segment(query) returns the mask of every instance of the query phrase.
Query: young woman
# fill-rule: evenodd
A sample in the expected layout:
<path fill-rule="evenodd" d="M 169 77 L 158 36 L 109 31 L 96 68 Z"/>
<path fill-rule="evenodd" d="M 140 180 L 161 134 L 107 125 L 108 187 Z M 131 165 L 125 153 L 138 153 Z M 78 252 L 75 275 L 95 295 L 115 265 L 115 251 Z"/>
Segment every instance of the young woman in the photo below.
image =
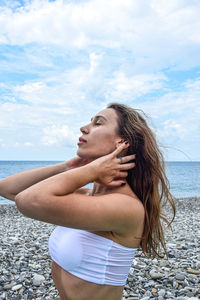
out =
<path fill-rule="evenodd" d="M 121 104 L 113 103 L 92 118 L 91 122 L 80 129 L 82 134 L 78 143 L 78 156 L 67 161 L 53 166 L 27 171 L 10 176 L 0 182 L 0 194 L 8 199 L 15 200 L 18 208 L 25 216 L 57 225 L 49 240 L 49 249 L 52 260 L 52 275 L 62 300 L 121 300 L 122 292 L 137 248 L 141 247 L 144 253 L 151 257 L 160 256 L 160 248 L 165 248 L 165 244 L 161 219 L 169 223 L 163 215 L 161 210 L 163 202 L 170 202 L 175 215 L 175 207 L 168 188 L 168 184 L 164 171 L 163 159 L 153 134 L 145 120 L 136 110 Z M 83 187 L 89 183 L 94 183 L 92 190 Z"/>

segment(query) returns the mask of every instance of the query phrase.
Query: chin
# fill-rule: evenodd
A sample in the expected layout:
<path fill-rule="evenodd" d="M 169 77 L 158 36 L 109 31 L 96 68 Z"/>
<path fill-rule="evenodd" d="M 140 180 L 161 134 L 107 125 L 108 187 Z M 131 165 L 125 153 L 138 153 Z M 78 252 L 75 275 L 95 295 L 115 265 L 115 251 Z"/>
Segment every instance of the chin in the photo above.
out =
<path fill-rule="evenodd" d="M 82 150 L 80 149 L 77 150 L 77 155 L 81 158 L 86 159 L 90 159 L 91 158 L 89 154 L 88 156 L 88 153 L 84 151 L 80 151 Z"/>
<path fill-rule="evenodd" d="M 77 151 L 77 155 L 81 158 L 87 159 L 90 160 L 94 160 L 102 156 L 107 155 L 103 153 L 103 154 L 94 153 L 90 153 L 87 151 L 82 151 L 82 149 L 78 149 Z"/>

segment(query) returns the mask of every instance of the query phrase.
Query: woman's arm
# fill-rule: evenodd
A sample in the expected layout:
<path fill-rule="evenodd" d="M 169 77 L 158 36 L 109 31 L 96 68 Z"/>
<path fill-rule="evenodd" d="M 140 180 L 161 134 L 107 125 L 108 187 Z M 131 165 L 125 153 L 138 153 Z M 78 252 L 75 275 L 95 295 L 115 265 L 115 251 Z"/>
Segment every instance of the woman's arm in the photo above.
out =
<path fill-rule="evenodd" d="M 91 162 L 80 167 L 61 174 L 51 174 L 56 176 L 44 180 L 45 178 L 38 180 L 38 184 L 32 183 L 30 188 L 28 188 L 23 192 L 19 194 L 17 198 L 20 198 L 20 196 L 37 197 L 38 201 L 42 201 L 46 198 L 57 196 L 61 196 L 73 193 L 79 188 L 91 182 L 99 181 L 103 184 L 111 186 L 118 186 L 123 183 L 128 173 L 122 172 L 120 171 L 126 171 L 134 166 L 134 163 L 125 164 L 121 164 L 119 159 L 115 157 L 128 145 L 124 144 L 117 149 L 112 153 L 105 156 L 97 159 Z M 136 156 L 132 155 L 125 158 L 123 158 L 124 162 L 128 162 Z M 44 169 L 47 170 L 48 167 Z M 120 180 L 115 180 L 118 178 Z M 15 175 L 19 176 L 20 174 Z"/>
<path fill-rule="evenodd" d="M 132 155 L 123 158 L 124 164 L 121 164 L 116 155 L 123 147 L 116 150 L 110 154 L 100 158 L 84 166 L 52 177 L 34 185 L 22 192 L 18 194 L 15 198 L 18 209 L 25 215 L 32 218 L 62 226 L 92 230 L 115 230 L 124 219 L 124 215 L 128 217 L 130 205 L 126 205 L 132 198 L 125 195 L 114 193 L 112 195 L 112 187 L 118 187 L 124 182 L 127 175 L 127 171 L 136 165 L 128 162 L 136 157 Z M 111 192 L 109 195 L 95 196 L 92 197 L 74 193 L 77 189 L 93 181 L 99 182 L 104 185 L 110 186 Z"/>
<path fill-rule="evenodd" d="M 87 161 L 82 159 L 78 157 L 76 157 L 64 162 L 58 164 L 40 168 L 35 169 L 22 172 L 12 175 L 0 181 L 0 195 L 6 198 L 14 201 L 15 196 L 19 193 L 33 185 L 48 178 L 58 174 L 85 164 Z"/>

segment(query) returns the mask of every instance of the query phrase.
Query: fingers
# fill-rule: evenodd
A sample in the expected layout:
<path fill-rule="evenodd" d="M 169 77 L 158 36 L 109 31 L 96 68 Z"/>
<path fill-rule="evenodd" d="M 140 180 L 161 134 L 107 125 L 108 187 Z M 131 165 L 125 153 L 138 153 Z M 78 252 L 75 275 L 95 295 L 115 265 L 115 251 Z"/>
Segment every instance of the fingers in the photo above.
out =
<path fill-rule="evenodd" d="M 137 157 L 135 156 L 137 155 L 133 154 L 131 155 L 130 155 L 119 158 L 119 163 L 123 164 L 129 162 L 129 161 L 134 159 Z"/>
<path fill-rule="evenodd" d="M 112 157 L 116 157 L 119 153 L 121 153 L 123 149 L 125 149 L 129 147 L 129 143 L 128 142 L 124 142 L 124 143 L 117 148 L 117 149 L 112 152 Z"/>
<path fill-rule="evenodd" d="M 121 152 L 125 149 L 129 147 L 128 141 L 127 143 L 124 143 L 111 153 L 109 155 L 105 161 L 106 164 L 108 159 L 109 162 L 108 167 L 109 165 L 112 171 L 110 174 L 105 174 L 107 175 L 110 182 L 105 184 L 107 185 L 115 187 L 122 186 L 120 185 L 126 184 L 125 180 L 128 175 L 128 170 L 134 168 L 136 164 L 134 162 L 130 162 L 130 161 L 135 159 L 136 155 L 135 154 L 124 156 L 120 158 L 119 157 Z M 105 175 L 104 178 L 104 182 L 106 182 L 105 179 Z"/>
<path fill-rule="evenodd" d="M 134 163 L 128 163 L 124 164 L 120 164 L 119 166 L 119 168 L 121 171 L 125 170 L 129 170 L 135 167 L 136 164 Z"/>
<path fill-rule="evenodd" d="M 112 156 L 113 158 L 119 155 L 122 151 L 123 150 L 127 148 L 128 146 L 129 148 L 129 146 L 128 142 L 124 142 L 123 144 L 118 147 L 114 152 L 113 150 Z M 122 164 L 129 162 L 131 160 L 135 159 L 136 157 L 136 155 L 134 154 L 126 156 L 124 156 L 119 158 L 119 163 Z"/>
<path fill-rule="evenodd" d="M 136 158 L 136 155 L 134 154 L 132 155 L 130 155 L 122 157 L 118 159 L 116 159 L 119 164 L 118 167 L 120 171 L 127 170 L 134 168 L 136 164 L 134 163 L 136 162 L 128 162 Z"/>
<path fill-rule="evenodd" d="M 110 182 L 108 186 L 113 187 L 119 187 L 126 184 L 126 182 L 122 180 L 115 180 L 111 182 L 111 184 Z"/>
<path fill-rule="evenodd" d="M 128 172 L 122 171 L 124 172 L 119 172 L 118 176 L 116 177 L 119 178 L 126 178 L 128 176 Z"/>

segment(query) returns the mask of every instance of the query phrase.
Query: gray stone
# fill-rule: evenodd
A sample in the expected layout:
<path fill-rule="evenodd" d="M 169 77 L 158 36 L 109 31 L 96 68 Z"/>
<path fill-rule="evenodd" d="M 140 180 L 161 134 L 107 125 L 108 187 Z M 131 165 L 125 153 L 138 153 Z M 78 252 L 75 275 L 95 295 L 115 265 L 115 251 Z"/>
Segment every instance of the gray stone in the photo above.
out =
<path fill-rule="evenodd" d="M 158 291 L 158 295 L 164 297 L 166 293 L 167 292 L 163 289 L 162 289 Z"/>
<path fill-rule="evenodd" d="M 158 279 L 163 278 L 163 274 L 154 270 L 151 270 L 149 273 L 152 279 Z"/>
<path fill-rule="evenodd" d="M 17 284 L 19 285 L 14 285 L 12 288 L 13 291 L 16 291 L 22 288 L 22 284 Z"/>
<path fill-rule="evenodd" d="M 149 296 L 150 297 L 151 296 L 151 292 L 148 290 L 145 292 L 145 296 Z"/>
<path fill-rule="evenodd" d="M 184 281 L 185 277 L 185 275 L 180 273 L 176 274 L 176 280 L 180 281 Z"/>
<path fill-rule="evenodd" d="M 1 295 L 1 299 L 6 299 L 6 293 L 5 292 Z"/>
<path fill-rule="evenodd" d="M 16 283 L 14 282 L 10 282 L 12 283 L 6 284 L 2 287 L 6 290 L 8 290 L 12 288 Z"/>
<path fill-rule="evenodd" d="M 45 279 L 46 278 L 42 275 L 38 274 L 34 274 L 33 281 L 33 285 L 36 286 L 40 286 Z"/>
<path fill-rule="evenodd" d="M 188 295 L 186 296 L 190 298 L 194 296 L 193 292 L 189 291 L 185 294 Z"/>

